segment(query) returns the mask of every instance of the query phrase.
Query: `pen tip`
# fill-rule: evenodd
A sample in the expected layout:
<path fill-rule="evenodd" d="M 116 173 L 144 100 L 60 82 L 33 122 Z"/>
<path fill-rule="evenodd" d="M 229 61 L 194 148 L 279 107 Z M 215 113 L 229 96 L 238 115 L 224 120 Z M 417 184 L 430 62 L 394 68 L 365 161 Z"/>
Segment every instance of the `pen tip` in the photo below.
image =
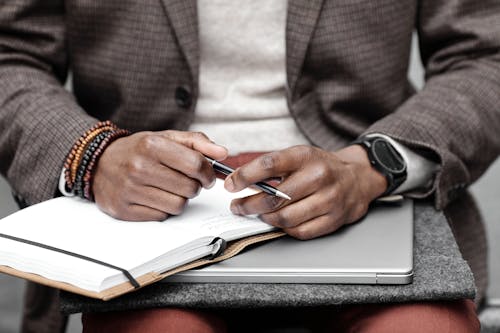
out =
<path fill-rule="evenodd" d="M 289 200 L 291 200 L 291 197 L 284 193 L 279 191 L 276 191 L 276 195 L 279 197 Z"/>

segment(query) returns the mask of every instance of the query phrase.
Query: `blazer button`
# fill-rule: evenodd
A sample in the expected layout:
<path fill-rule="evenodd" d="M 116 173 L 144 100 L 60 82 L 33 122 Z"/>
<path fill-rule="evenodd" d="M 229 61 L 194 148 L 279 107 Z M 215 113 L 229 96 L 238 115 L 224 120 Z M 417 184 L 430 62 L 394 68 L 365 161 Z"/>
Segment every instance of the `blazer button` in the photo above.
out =
<path fill-rule="evenodd" d="M 192 96 L 191 94 L 186 88 L 182 87 L 177 87 L 175 91 L 175 100 L 177 105 L 182 108 L 188 108 L 191 106 L 192 102 Z"/>

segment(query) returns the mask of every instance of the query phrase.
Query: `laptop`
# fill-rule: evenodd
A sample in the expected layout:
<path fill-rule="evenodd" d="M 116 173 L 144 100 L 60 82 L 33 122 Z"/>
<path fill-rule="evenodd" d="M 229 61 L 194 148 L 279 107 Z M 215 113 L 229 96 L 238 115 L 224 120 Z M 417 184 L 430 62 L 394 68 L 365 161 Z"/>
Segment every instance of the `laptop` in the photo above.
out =
<path fill-rule="evenodd" d="M 377 204 L 370 208 L 369 213 L 361 220 L 353 224 L 345 226 L 336 232 L 313 240 L 301 241 L 288 236 L 251 246 L 235 256 L 224 261 L 200 268 L 177 273 L 161 281 L 165 282 L 202 283 L 317 283 L 340 284 L 407 284 L 412 282 L 413 274 L 413 236 L 414 232 L 413 201 L 406 199 L 397 204 Z"/>

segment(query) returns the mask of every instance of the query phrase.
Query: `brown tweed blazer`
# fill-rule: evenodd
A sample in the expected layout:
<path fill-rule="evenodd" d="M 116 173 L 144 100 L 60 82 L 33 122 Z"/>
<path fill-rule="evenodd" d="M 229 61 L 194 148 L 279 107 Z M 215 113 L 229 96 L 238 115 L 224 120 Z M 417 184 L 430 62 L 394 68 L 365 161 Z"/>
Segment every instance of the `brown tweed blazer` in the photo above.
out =
<path fill-rule="evenodd" d="M 455 200 L 464 189 L 481 175 L 498 154 L 500 145 L 500 1 L 494 0 L 289 0 L 286 30 L 287 78 L 286 94 L 290 111 L 303 133 L 314 144 L 329 150 L 338 149 L 363 133 L 378 132 L 387 134 L 439 161 L 441 168 L 430 194 L 437 208 L 464 207 Z M 120 126 L 133 131 L 175 129 L 186 129 L 192 120 L 198 93 L 199 52 L 196 0 L 7 0 L 0 3 L 0 172 L 6 175 L 18 200 L 31 204 L 54 197 L 65 156 L 77 138 L 99 119 L 110 119 Z M 469 259 L 482 291 L 485 283 L 484 232 L 476 216 L 457 213 L 455 209 L 448 214 L 465 257 Z M 425 88 L 417 94 L 407 77 L 411 38 L 415 29 L 418 33 L 426 79 Z M 69 68 L 73 75 L 73 95 L 62 88 Z M 475 221 L 462 221 L 466 215 Z"/>

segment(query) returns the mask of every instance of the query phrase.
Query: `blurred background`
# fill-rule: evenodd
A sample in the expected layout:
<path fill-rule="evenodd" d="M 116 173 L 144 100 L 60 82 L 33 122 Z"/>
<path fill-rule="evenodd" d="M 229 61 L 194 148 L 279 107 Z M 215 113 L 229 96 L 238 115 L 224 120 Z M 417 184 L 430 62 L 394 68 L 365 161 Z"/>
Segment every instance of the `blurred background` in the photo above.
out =
<path fill-rule="evenodd" d="M 486 223 L 489 244 L 490 284 L 488 295 L 491 307 L 481 314 L 481 321 L 486 324 L 483 328 L 483 332 L 500 332 L 500 159 L 498 159 L 480 180 L 472 186 L 472 191 L 475 196 Z M 24 288 L 24 280 L 0 274 L 0 333 L 12 333 L 19 332 L 19 326 Z M 6 181 L 0 175 L 0 218 L 15 212 L 17 207 L 11 196 L 9 187 Z M 414 40 L 409 75 L 416 87 L 421 88 L 423 84 L 423 71 L 419 59 L 418 46 Z M 70 319 L 67 333 L 81 332 L 80 315 L 72 315 Z M 497 327 L 489 329 L 493 326 Z"/>

